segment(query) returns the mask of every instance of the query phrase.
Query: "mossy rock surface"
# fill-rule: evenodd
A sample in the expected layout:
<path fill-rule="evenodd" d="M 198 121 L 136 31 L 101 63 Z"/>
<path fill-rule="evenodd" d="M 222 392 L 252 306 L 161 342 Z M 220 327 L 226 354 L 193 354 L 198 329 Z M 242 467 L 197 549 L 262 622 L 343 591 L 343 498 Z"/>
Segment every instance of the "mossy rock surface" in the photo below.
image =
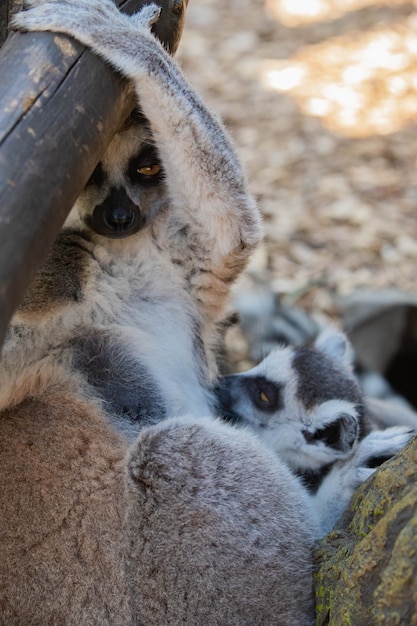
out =
<path fill-rule="evenodd" d="M 417 437 L 398 455 L 384 464 L 353 496 L 350 506 L 336 526 L 335 530 L 318 543 L 315 552 L 315 588 L 317 608 L 317 626 L 417 626 Z"/>

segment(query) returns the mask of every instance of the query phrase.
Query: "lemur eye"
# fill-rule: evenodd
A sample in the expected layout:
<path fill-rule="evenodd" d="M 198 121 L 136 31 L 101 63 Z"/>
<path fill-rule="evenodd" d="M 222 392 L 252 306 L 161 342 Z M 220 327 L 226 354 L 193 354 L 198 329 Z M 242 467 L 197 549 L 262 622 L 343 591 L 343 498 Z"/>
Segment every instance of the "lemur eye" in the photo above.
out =
<path fill-rule="evenodd" d="M 282 387 L 280 384 L 271 381 L 262 376 L 250 377 L 244 379 L 244 383 L 249 396 L 255 407 L 262 411 L 269 412 L 275 412 L 283 408 Z"/>
<path fill-rule="evenodd" d="M 275 410 L 275 407 L 278 396 L 276 392 L 268 384 L 268 393 L 264 389 L 258 390 L 258 403 L 254 403 L 262 410 L 271 411 Z"/>
<path fill-rule="evenodd" d="M 130 160 L 128 165 L 127 174 L 128 178 L 133 185 L 146 186 L 153 186 L 158 185 L 162 178 L 163 171 L 156 151 L 152 146 L 148 146 L 137 155 Z"/>
<path fill-rule="evenodd" d="M 145 166 L 138 168 L 137 172 L 142 175 L 147 176 L 154 176 L 160 173 L 161 169 L 161 166 L 156 163 L 151 165 Z"/>
<path fill-rule="evenodd" d="M 269 403 L 270 401 L 270 400 L 267 394 L 263 391 L 261 391 L 260 396 L 260 400 L 265 403 Z"/>

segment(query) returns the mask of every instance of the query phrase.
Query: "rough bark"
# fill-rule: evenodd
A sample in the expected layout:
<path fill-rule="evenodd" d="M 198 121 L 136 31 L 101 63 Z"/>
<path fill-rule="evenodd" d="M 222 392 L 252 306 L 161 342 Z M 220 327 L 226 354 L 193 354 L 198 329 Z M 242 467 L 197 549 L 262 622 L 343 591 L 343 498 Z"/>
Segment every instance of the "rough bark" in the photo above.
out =
<path fill-rule="evenodd" d="M 112 137 L 128 115 L 134 104 L 129 85 L 103 62 L 73 39 L 51 33 L 12 33 L 0 50 L 0 346 L 10 318 L 22 298 L 37 268 L 41 263 L 71 207 Z M 164 11 L 155 29 L 157 35 L 173 53 L 177 48 L 183 26 L 187 0 L 158 0 Z M 147 0 L 125 0 L 120 6 L 128 13 L 138 10 Z M 13 0 L 9 0 L 6 11 L 4 4 L 0 14 L 2 28 Z"/>
<path fill-rule="evenodd" d="M 335 530 L 320 542 L 315 551 L 315 587 L 317 607 L 317 626 L 375 626 L 396 625 L 417 626 L 417 440 L 415 438 L 401 454 L 384 464 L 369 481 L 356 492 L 348 509 Z"/>

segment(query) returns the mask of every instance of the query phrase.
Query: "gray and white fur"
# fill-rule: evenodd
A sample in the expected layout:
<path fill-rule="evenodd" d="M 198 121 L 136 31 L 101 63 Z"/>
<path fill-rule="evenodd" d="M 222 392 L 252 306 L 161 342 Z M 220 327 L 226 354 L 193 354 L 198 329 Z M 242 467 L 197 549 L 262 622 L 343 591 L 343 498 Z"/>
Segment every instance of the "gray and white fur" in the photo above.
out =
<path fill-rule="evenodd" d="M 189 414 L 197 417 L 211 413 L 212 402 L 210 384 L 217 376 L 215 353 L 231 284 L 245 266 L 249 256 L 261 238 L 261 223 L 254 200 L 247 194 L 245 178 L 238 159 L 226 133 L 185 80 L 180 71 L 144 25 L 158 19 L 157 7 L 148 4 L 139 15 L 130 18 L 116 11 L 110 0 L 103 2 L 82 1 L 42 2 L 28 2 L 36 8 L 20 14 L 15 21 L 21 28 L 55 30 L 73 34 L 134 82 L 144 118 L 134 114 L 114 139 L 71 212 L 62 231 L 12 323 L 3 355 L 3 380 L 11 379 L 9 386 L 3 385 L 4 393 L 39 360 L 54 367 L 58 361 L 69 375 L 76 374 L 85 396 L 101 397 L 103 406 L 115 424 L 133 437 L 144 421 Z"/>
<path fill-rule="evenodd" d="M 232 145 L 222 127 L 187 83 L 177 66 L 151 34 L 149 27 L 158 17 L 158 8 L 151 4 L 132 17 L 120 14 L 110 0 L 29 0 L 30 9 L 16 16 L 14 26 L 24 30 L 51 30 L 73 35 L 133 81 L 146 125 L 133 118 L 117 134 L 76 205 L 10 327 L 0 368 L 0 455 L 2 466 L 0 477 L 0 622 L 9 624 L 99 624 L 160 626 L 164 624 L 306 626 L 313 623 L 311 544 L 318 531 L 314 513 L 300 481 L 257 437 L 214 419 L 215 352 L 230 288 L 261 236 L 260 219 Z"/>
<path fill-rule="evenodd" d="M 374 472 L 377 465 L 399 451 L 417 431 L 417 417 L 412 412 L 397 419 L 398 426 L 374 431 L 376 422 L 375 404 L 371 402 L 372 414 L 369 409 L 369 399 L 365 398 L 352 368 L 353 351 L 345 334 L 334 329 L 328 328 L 319 334 L 313 345 L 289 346 L 275 349 L 255 367 L 244 373 L 222 377 L 217 383 L 218 411 L 229 422 L 250 428 L 299 476 L 311 494 L 323 534 L 329 532 L 348 503 L 355 489 Z M 391 413 L 398 413 L 398 409 L 391 405 Z M 385 405 L 385 414 L 390 411 Z"/>

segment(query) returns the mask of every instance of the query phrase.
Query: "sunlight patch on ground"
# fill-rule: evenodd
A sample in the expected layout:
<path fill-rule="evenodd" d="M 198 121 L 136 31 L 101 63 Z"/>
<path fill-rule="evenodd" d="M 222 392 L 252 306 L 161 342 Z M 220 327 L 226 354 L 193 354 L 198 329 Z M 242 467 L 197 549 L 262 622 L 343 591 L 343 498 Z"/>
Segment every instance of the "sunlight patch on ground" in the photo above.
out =
<path fill-rule="evenodd" d="M 366 8 L 376 4 L 375 0 L 266 0 L 266 8 L 269 16 L 286 26 L 291 27 L 295 27 L 314 22 L 328 20 L 334 20 L 348 13 Z M 409 0 L 380 0 L 377 4 L 384 6 L 393 7 L 404 4 L 409 4 Z"/>
<path fill-rule="evenodd" d="M 381 28 L 347 37 L 334 38 L 317 45 L 305 46 L 291 60 L 265 60 L 261 62 L 260 72 L 261 82 L 265 89 L 286 93 L 292 96 L 305 114 L 321 118 L 324 125 L 337 133 L 353 137 L 360 137 L 393 133 L 408 124 L 417 122 L 417 15 L 415 14 L 392 29 Z"/>

